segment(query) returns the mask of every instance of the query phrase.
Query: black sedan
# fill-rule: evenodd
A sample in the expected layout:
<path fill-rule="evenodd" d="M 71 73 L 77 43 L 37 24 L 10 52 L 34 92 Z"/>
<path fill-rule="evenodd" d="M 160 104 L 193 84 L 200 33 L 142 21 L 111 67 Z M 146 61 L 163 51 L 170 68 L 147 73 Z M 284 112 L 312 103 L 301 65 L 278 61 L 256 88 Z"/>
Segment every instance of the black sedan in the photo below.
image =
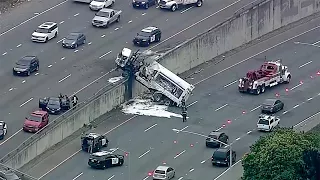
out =
<path fill-rule="evenodd" d="M 132 3 L 133 8 L 143 8 L 147 9 L 151 6 L 156 4 L 157 0 L 133 0 Z"/>
<path fill-rule="evenodd" d="M 39 101 L 39 108 L 41 108 L 43 110 L 47 111 L 51 114 L 59 114 L 63 111 L 70 109 L 70 100 L 65 98 L 46 97 L 44 98 L 40 98 Z"/>
<path fill-rule="evenodd" d="M 65 48 L 70 48 L 74 49 L 81 45 L 86 43 L 86 36 L 82 33 L 70 33 L 62 42 L 62 46 Z"/>
<path fill-rule="evenodd" d="M 0 121 L 0 140 L 2 140 L 7 133 L 7 125 L 4 121 Z"/>
<path fill-rule="evenodd" d="M 277 99 L 266 99 L 262 105 L 261 110 L 262 113 L 275 113 L 283 109 L 284 107 L 284 103 L 281 101 Z"/>
<path fill-rule="evenodd" d="M 35 56 L 25 56 L 23 57 L 15 63 L 15 66 L 13 68 L 13 75 L 25 75 L 30 76 L 31 73 L 39 70 L 39 59 Z"/>

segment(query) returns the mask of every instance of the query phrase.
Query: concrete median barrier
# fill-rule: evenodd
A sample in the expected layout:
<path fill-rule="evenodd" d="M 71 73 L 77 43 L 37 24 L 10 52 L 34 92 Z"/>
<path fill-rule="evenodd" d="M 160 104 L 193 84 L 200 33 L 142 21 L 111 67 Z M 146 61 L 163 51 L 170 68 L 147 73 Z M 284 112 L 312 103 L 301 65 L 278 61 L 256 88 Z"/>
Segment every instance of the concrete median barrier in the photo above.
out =
<path fill-rule="evenodd" d="M 32 136 L 24 142 L 16 149 L 11 152 L 2 158 L 1 158 L 0 162 L 11 168 L 16 169 L 20 168 L 55 145 L 71 135 L 75 132 L 80 129 L 86 124 L 90 123 L 102 115 L 110 111 L 120 105 L 125 101 L 126 79 L 116 85 L 110 85 L 101 90 L 97 93 L 89 100 L 80 104 L 76 109 L 72 109 L 57 118 L 48 125 L 44 130 L 39 132 Z"/>

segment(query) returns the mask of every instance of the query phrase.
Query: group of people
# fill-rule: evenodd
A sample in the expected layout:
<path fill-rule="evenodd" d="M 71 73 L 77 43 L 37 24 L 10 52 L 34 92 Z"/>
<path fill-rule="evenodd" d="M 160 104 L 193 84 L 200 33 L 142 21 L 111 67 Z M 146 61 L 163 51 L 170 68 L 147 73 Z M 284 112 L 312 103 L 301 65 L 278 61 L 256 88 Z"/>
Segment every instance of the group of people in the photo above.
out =
<path fill-rule="evenodd" d="M 78 102 L 78 98 L 75 94 L 72 98 L 72 102 L 73 108 L 76 108 L 76 106 Z M 61 99 L 65 98 L 68 103 L 70 103 L 70 100 L 68 96 L 66 95 L 63 96 L 60 92 L 59 98 Z"/>

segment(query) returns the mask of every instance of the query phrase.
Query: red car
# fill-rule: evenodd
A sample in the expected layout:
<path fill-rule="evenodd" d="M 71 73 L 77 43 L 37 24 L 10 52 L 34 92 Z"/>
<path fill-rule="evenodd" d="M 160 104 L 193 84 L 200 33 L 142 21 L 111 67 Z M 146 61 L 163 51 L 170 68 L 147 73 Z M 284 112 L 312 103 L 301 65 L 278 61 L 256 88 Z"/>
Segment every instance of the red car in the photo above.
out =
<path fill-rule="evenodd" d="M 35 132 L 39 131 L 39 130 L 47 125 L 49 121 L 49 116 L 48 112 L 40 110 L 32 112 L 30 116 L 25 118 L 24 127 L 23 125 L 23 130 L 27 132 Z"/>

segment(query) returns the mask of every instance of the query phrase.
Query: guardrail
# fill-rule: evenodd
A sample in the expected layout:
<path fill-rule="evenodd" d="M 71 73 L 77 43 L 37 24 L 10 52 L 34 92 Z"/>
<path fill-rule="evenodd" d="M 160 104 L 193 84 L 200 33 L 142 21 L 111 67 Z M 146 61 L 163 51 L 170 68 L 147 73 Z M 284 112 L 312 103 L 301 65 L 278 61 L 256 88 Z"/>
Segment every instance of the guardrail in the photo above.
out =
<path fill-rule="evenodd" d="M 56 127 L 68 119 L 65 117 L 68 117 L 78 112 L 90 102 L 94 100 L 102 94 L 112 89 L 121 85 L 127 81 L 127 79 L 124 79 L 115 84 L 109 84 L 102 88 L 96 93 L 92 96 L 87 99 L 88 100 L 83 101 L 76 106 L 76 109 L 73 107 L 69 110 L 65 112 L 61 115 L 56 118 L 47 125 L 44 128 L 37 132 L 33 135 L 20 144 L 17 148 L 13 150 L 0 159 L 0 163 L 4 163 L 8 161 L 12 156 L 31 146 L 32 142 L 36 140 L 41 138 Z M 51 147 L 47 147 L 48 150 Z"/>

